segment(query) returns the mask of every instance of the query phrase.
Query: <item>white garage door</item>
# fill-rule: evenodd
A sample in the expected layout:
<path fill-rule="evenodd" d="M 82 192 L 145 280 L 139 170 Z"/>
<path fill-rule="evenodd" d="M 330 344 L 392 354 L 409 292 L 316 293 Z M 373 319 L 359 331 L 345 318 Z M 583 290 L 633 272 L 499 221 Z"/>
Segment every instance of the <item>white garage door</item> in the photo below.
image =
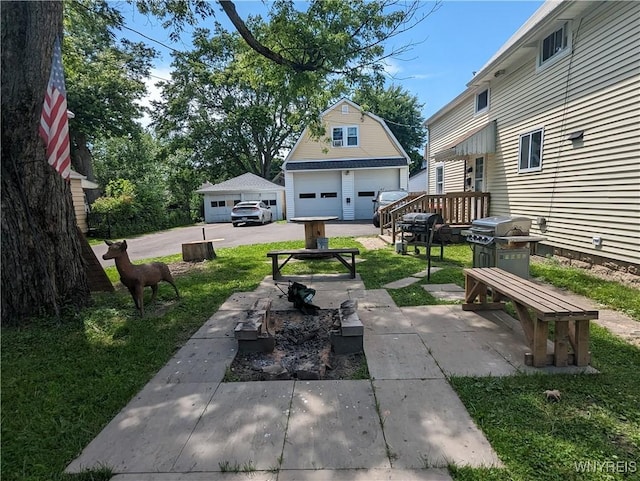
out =
<path fill-rule="evenodd" d="M 230 222 L 230 215 L 234 204 L 240 200 L 240 195 L 221 195 L 211 196 L 205 196 L 205 220 L 207 223 L 218 222 Z"/>
<path fill-rule="evenodd" d="M 355 219 L 371 219 L 373 214 L 373 201 L 379 190 L 395 190 L 399 188 L 399 170 L 395 168 L 391 169 L 359 170 L 355 171 Z"/>
<path fill-rule="evenodd" d="M 304 172 L 294 173 L 294 189 L 295 217 L 314 216 L 336 216 L 342 219 L 342 205 L 341 176 L 340 172 L 316 172 L 310 173 Z"/>

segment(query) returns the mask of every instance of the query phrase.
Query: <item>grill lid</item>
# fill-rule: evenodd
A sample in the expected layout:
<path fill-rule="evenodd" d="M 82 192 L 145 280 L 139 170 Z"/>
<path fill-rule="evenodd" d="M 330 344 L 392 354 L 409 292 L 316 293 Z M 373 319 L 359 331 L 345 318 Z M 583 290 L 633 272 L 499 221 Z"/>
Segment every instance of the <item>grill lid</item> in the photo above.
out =
<path fill-rule="evenodd" d="M 524 217 L 496 216 L 491 217 L 481 218 L 473 221 L 471 230 L 476 233 L 493 236 L 517 236 L 528 235 L 531 227 L 531 219 Z"/>

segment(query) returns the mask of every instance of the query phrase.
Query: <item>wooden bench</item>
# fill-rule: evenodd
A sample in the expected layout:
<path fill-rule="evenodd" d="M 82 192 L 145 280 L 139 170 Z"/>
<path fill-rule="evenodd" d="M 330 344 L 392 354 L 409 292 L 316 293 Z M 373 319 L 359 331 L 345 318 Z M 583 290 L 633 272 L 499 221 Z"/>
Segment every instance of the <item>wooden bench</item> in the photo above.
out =
<path fill-rule="evenodd" d="M 598 318 L 598 311 L 590 310 L 566 299 L 561 295 L 549 289 L 498 268 L 472 268 L 464 269 L 465 279 L 465 303 L 461 306 L 464 310 L 503 309 L 505 300 L 510 300 L 513 304 L 532 352 L 525 354 L 525 364 L 540 367 L 548 365 L 565 366 L 572 364 L 584 367 L 590 363 L 589 342 L 589 321 Z M 550 322 L 556 323 L 552 354 L 547 354 L 548 326 Z M 491 302 L 488 301 L 489 290 L 491 294 Z M 572 348 L 571 354 L 568 347 Z"/>
<path fill-rule="evenodd" d="M 282 279 L 281 269 L 293 258 L 305 260 L 308 259 L 327 259 L 334 258 L 340 261 L 349 271 L 351 279 L 356 277 L 356 270 L 355 255 L 359 254 L 358 248 L 334 248 L 330 249 L 311 249 L 281 250 L 269 251 L 266 255 L 272 259 L 272 274 L 274 280 Z M 288 256 L 280 265 L 278 258 L 281 256 Z M 345 259 L 344 255 L 350 255 L 352 259 L 350 263 Z"/>

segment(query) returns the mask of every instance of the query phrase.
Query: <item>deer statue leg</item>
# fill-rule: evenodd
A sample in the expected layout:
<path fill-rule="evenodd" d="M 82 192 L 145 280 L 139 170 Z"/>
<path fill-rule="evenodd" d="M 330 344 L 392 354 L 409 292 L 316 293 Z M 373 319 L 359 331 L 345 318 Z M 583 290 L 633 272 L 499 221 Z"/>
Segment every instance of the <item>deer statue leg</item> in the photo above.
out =
<path fill-rule="evenodd" d="M 152 297 L 150 302 L 153 302 L 156 298 L 158 290 L 158 284 L 154 284 L 150 286 L 152 290 Z"/>
<path fill-rule="evenodd" d="M 143 289 L 143 285 L 139 283 L 135 285 L 135 293 L 134 300 L 136 304 L 136 306 L 140 312 L 140 316 L 143 317 L 144 315 L 143 299 L 144 295 Z"/>

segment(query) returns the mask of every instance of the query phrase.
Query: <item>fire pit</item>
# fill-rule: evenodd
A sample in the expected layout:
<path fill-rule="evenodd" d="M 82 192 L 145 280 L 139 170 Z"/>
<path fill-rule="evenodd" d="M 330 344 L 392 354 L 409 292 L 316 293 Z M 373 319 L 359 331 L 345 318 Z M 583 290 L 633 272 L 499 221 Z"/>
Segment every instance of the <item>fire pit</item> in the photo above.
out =
<path fill-rule="evenodd" d="M 363 352 L 356 352 L 341 354 L 332 349 L 332 338 L 340 328 L 340 309 L 320 309 L 314 314 L 308 314 L 298 311 L 270 311 L 268 318 L 268 330 L 274 341 L 274 349 L 270 352 L 256 352 L 250 349 L 240 349 L 225 376 L 225 381 L 257 381 L 294 379 L 309 380 L 332 379 L 352 379 L 368 375 L 366 368 L 366 360 Z"/>
<path fill-rule="evenodd" d="M 300 284 L 295 283 L 290 286 L 288 300 L 294 303 L 298 310 L 272 311 L 270 298 L 259 298 L 247 313 L 245 319 L 236 325 L 235 334 L 238 344 L 238 351 L 225 379 L 243 381 L 280 379 L 351 379 L 362 376 L 367 370 L 363 350 L 363 340 L 364 328 L 357 314 L 357 301 L 345 300 L 338 309 L 322 309 L 309 303 L 316 291 Z"/>

